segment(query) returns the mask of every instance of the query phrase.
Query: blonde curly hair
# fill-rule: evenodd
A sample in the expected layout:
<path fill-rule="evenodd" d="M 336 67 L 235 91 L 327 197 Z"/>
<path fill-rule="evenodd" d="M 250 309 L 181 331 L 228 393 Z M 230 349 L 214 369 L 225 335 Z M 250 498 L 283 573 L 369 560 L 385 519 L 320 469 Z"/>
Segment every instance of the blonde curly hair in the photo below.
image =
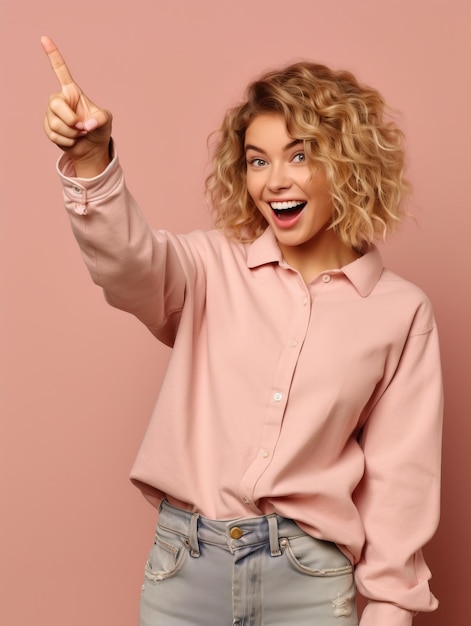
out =
<path fill-rule="evenodd" d="M 391 232 L 403 217 L 402 200 L 410 188 L 404 177 L 403 133 L 391 119 L 386 119 L 386 105 L 381 95 L 374 89 L 362 84 L 348 71 L 335 71 L 323 65 L 309 62 L 298 62 L 277 71 L 270 71 L 248 86 L 245 101 L 227 112 L 220 129 L 211 136 L 215 139 L 212 157 L 212 170 L 206 180 L 206 187 L 215 215 L 215 225 L 229 235 L 243 241 L 249 241 L 258 237 L 268 225 L 247 192 L 246 181 L 245 133 L 249 125 L 256 116 L 263 113 L 275 113 L 283 116 L 290 136 L 303 141 L 308 162 L 324 167 L 333 202 L 333 213 L 331 226 L 345 244 L 357 249 Z"/>

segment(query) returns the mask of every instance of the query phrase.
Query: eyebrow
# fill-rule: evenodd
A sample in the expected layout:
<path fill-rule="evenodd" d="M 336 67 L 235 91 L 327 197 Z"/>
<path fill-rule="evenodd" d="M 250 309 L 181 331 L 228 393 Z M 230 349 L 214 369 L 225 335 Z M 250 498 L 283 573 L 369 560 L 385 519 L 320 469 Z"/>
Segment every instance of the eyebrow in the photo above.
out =
<path fill-rule="evenodd" d="M 299 144 L 303 144 L 303 140 L 297 139 L 296 139 L 284 146 L 283 151 L 286 151 L 290 149 Z M 244 147 L 246 152 L 250 149 L 261 153 L 266 154 L 266 153 L 263 149 L 256 146 L 252 144 L 248 144 Z"/>

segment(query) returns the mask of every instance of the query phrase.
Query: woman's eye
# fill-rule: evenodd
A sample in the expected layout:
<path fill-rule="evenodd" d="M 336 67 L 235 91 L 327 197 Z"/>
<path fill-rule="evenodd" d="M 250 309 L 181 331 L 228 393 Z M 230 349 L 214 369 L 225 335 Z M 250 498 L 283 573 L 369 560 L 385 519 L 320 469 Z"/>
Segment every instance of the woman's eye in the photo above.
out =
<path fill-rule="evenodd" d="M 249 164 L 255 167 L 262 167 L 266 165 L 266 161 L 260 158 L 256 158 L 249 160 Z"/>
<path fill-rule="evenodd" d="M 299 152 L 301 153 L 297 153 L 293 158 L 293 161 L 298 163 L 303 162 L 305 162 L 306 158 L 305 153 L 303 152 Z"/>

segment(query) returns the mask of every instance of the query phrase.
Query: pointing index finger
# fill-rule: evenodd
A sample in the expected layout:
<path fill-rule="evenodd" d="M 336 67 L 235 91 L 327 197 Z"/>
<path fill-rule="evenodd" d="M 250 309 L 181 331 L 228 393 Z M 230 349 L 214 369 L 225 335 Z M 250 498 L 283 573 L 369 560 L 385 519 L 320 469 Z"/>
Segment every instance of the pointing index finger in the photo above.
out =
<path fill-rule="evenodd" d="M 64 87 L 74 83 L 73 78 L 58 48 L 50 38 L 46 36 L 41 36 L 41 43 L 44 50 L 48 56 L 51 66 L 61 86 Z"/>

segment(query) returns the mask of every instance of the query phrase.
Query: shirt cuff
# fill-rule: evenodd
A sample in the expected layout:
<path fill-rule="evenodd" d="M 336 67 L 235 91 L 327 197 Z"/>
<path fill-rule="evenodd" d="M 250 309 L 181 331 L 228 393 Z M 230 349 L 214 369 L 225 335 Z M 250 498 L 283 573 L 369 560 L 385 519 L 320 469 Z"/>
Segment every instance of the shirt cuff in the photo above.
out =
<path fill-rule="evenodd" d="M 90 202 L 97 201 L 109 195 L 119 185 L 122 180 L 122 174 L 117 153 L 113 143 L 111 144 L 111 161 L 104 171 L 97 176 L 92 178 L 80 178 L 76 177 L 73 163 L 69 156 L 65 153 L 57 160 L 56 168 L 63 186 L 64 197 L 67 208 L 78 215 L 87 215 L 89 211 L 88 206 Z"/>
<path fill-rule="evenodd" d="M 390 603 L 384 602 L 370 601 L 366 606 L 361 616 L 360 622 L 360 626 L 412 626 L 412 621 L 415 613 L 402 608 Z"/>

